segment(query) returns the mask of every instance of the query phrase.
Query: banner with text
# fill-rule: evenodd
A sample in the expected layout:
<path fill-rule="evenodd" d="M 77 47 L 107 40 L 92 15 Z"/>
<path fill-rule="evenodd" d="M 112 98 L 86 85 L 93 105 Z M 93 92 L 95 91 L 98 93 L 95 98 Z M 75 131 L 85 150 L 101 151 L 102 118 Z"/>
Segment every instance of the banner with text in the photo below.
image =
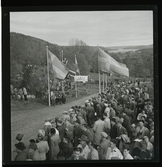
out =
<path fill-rule="evenodd" d="M 83 82 L 84 83 L 88 81 L 88 76 L 74 76 L 74 81 L 77 82 Z"/>

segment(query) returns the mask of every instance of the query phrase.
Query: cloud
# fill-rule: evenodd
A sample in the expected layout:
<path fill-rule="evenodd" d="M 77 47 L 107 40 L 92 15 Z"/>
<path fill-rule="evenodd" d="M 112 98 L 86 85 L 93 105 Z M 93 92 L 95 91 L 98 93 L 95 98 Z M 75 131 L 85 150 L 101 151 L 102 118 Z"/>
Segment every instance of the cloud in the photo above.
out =
<path fill-rule="evenodd" d="M 139 44 L 144 42 L 148 43 L 153 41 L 153 28 L 152 11 L 102 11 L 88 12 L 82 11 L 84 12 L 20 12 L 11 12 L 10 31 L 18 32 L 37 37 L 47 41 L 61 45 L 68 45 L 69 40 L 72 38 L 76 38 L 80 39 L 84 41 L 89 45 L 96 45 L 98 44 L 102 46 L 106 46 L 114 44 L 121 45 L 124 43 L 129 43 L 131 44 L 139 42 Z"/>

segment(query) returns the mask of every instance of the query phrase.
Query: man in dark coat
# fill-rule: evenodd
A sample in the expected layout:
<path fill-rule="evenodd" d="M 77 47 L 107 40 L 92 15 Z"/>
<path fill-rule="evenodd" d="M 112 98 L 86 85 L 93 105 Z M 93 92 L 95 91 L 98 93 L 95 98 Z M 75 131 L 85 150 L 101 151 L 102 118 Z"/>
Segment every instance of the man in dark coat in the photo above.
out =
<path fill-rule="evenodd" d="M 73 131 L 74 135 L 74 147 L 78 147 L 77 146 L 79 143 L 79 138 L 80 138 L 82 134 L 82 129 L 79 121 L 78 119 L 75 123 Z"/>
<path fill-rule="evenodd" d="M 110 135 L 111 139 L 116 139 L 117 135 L 117 129 L 116 120 L 117 119 L 113 118 L 109 121 L 111 122 L 111 126 Z"/>
<path fill-rule="evenodd" d="M 87 105 L 88 105 L 86 109 L 87 117 L 87 122 L 89 127 L 92 127 L 94 123 L 94 112 L 95 114 L 94 108 L 89 104 L 91 103 L 87 103 Z"/>
<path fill-rule="evenodd" d="M 101 117 L 102 115 L 102 109 L 100 105 L 101 104 L 97 104 L 96 108 L 96 112 L 97 116 Z"/>

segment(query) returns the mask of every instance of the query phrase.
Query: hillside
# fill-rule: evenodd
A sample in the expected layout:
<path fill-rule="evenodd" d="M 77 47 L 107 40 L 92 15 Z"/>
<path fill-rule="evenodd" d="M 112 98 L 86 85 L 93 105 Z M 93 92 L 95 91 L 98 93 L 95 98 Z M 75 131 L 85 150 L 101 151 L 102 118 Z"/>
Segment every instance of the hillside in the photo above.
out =
<path fill-rule="evenodd" d="M 47 44 L 49 49 L 53 54 L 55 54 L 60 60 L 61 56 L 61 50 L 63 50 L 63 54 L 64 58 L 67 58 L 69 62 L 74 62 L 75 54 L 77 57 L 78 65 L 82 76 L 83 75 L 89 75 L 89 73 L 98 73 L 97 47 L 91 46 L 86 45 L 84 42 L 80 43 L 76 46 L 60 46 L 56 44 L 53 44 L 43 40 L 33 37 L 17 33 L 12 32 L 10 35 L 10 53 L 11 81 L 13 85 L 19 87 L 22 85 L 27 85 L 32 92 L 37 92 L 37 93 L 42 91 L 42 89 L 46 90 L 47 86 L 47 78 L 46 65 L 47 65 L 46 48 Z M 148 48 L 141 49 L 133 52 L 115 53 L 111 53 L 103 47 L 100 47 L 106 52 L 115 59 L 120 62 L 126 64 L 129 69 L 131 77 L 153 77 L 153 49 L 148 47 Z M 53 77 L 52 73 L 50 73 L 51 80 Z"/>

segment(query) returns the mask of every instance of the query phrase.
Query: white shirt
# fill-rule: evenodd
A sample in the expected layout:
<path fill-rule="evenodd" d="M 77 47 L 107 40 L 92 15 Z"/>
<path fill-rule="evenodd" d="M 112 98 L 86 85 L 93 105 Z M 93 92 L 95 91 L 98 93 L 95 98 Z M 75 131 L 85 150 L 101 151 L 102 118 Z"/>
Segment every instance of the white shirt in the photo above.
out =
<path fill-rule="evenodd" d="M 123 156 L 119 149 L 116 147 L 112 150 L 109 146 L 106 154 L 106 159 L 112 160 L 110 159 L 113 157 L 118 157 L 119 159 L 123 159 Z"/>

